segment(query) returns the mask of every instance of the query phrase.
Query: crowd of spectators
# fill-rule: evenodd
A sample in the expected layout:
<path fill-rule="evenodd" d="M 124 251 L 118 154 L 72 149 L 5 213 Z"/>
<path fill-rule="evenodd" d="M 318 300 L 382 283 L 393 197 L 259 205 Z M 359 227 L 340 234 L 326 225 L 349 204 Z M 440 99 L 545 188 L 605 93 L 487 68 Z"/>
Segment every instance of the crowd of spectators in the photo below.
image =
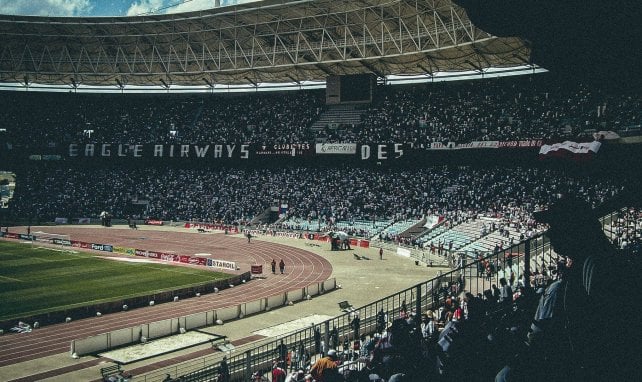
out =
<path fill-rule="evenodd" d="M 381 93 L 364 115 L 363 126 L 348 132 L 343 139 L 382 142 L 411 143 L 419 147 L 435 142 L 463 142 L 492 140 L 557 139 L 590 136 L 594 131 L 610 130 L 615 131 L 630 126 L 639 126 L 642 119 L 642 100 L 637 92 L 615 94 L 611 91 L 584 84 L 570 86 L 549 80 L 545 77 L 528 77 L 515 79 L 493 79 L 455 83 L 432 84 L 420 86 L 391 88 Z"/>
<path fill-rule="evenodd" d="M 231 142 L 263 144 L 292 143 L 310 143 L 320 140 L 332 142 L 407 143 L 420 147 L 436 142 L 464 142 L 488 140 L 547 139 L 576 138 L 597 131 L 610 130 L 615 131 L 631 127 L 639 129 L 642 119 L 642 100 L 639 91 L 623 89 L 613 90 L 593 85 L 561 83 L 544 74 L 513 78 L 493 79 L 401 86 L 382 86 L 377 88 L 373 102 L 363 106 L 362 123 L 334 129 L 311 129 L 312 124 L 319 119 L 326 108 L 323 90 L 306 90 L 272 93 L 185 95 L 164 94 L 148 95 L 93 95 L 69 93 L 0 92 L 0 101 L 5 107 L 0 129 L 4 142 L 16 147 L 73 143 L 121 143 L 125 144 Z"/>
<path fill-rule="evenodd" d="M 636 334 L 640 325 L 634 318 L 634 313 L 625 310 L 605 323 L 602 315 L 617 297 L 638 286 L 632 274 L 638 273 L 639 262 L 631 257 L 625 257 L 608 241 L 589 203 L 570 196 L 566 196 L 534 215 L 536 221 L 550 225 L 548 237 L 555 251 L 540 254 L 547 257 L 549 266 L 526 273 L 523 265 L 508 255 L 496 254 L 469 265 L 470 269 L 459 269 L 457 273 L 431 290 L 434 304 L 426 310 L 416 311 L 403 300 L 395 309 L 380 312 L 364 320 L 369 323 L 361 327 L 360 310 L 351 312 L 346 324 L 337 334 L 334 327 L 329 334 L 329 348 L 316 347 L 314 357 L 318 357 L 316 362 L 295 363 L 296 375 L 304 375 L 307 369 L 314 381 L 373 381 L 384 382 L 413 381 L 541 381 L 636 380 L 637 366 L 625 358 L 638 347 Z M 495 264 L 498 274 L 482 283 L 484 263 Z M 479 269 L 476 276 L 468 270 Z"/>
<path fill-rule="evenodd" d="M 623 186 L 614 181 L 578 175 L 568 175 L 560 170 L 516 167 L 488 168 L 454 167 L 427 167 L 418 169 L 364 168 L 345 168 L 339 177 L 335 168 L 315 168 L 313 177 L 309 168 L 253 169 L 217 168 L 213 169 L 157 168 L 66 168 L 43 166 L 17 172 L 14 196 L 9 205 L 9 211 L 14 217 L 46 221 L 59 217 L 95 217 L 102 211 L 110 212 L 114 218 L 125 218 L 133 213 L 155 219 L 246 224 L 269 208 L 287 204 L 287 217 L 303 220 L 320 219 L 329 226 L 338 221 L 372 221 L 420 218 L 426 215 L 444 215 L 454 220 L 477 214 L 526 218 L 530 212 L 553 201 L 559 193 L 574 193 L 597 206 L 620 192 Z M 137 212 L 131 210 L 141 206 L 145 208 Z"/>
<path fill-rule="evenodd" d="M 637 254 L 641 253 L 642 239 L 642 212 L 639 207 L 630 207 L 622 210 L 615 215 L 607 229 L 608 233 L 611 239 L 616 246 L 623 250 L 630 251 Z"/>
<path fill-rule="evenodd" d="M 551 344 L 542 343 L 544 330 L 548 336 L 554 327 L 552 309 L 560 309 L 551 296 L 564 286 L 562 276 L 568 272 L 568 259 L 561 257 L 550 277 L 536 281 L 534 277 L 509 281 L 502 277 L 499 282 L 476 294 L 470 292 L 470 287 L 461 276 L 446 283 L 433 292 L 433 300 L 441 302 L 431 309 L 420 312 L 408 307 L 404 300 L 398 310 L 388 311 L 380 310 L 376 315 L 374 329 L 370 326 L 361 328 L 358 312 L 351 313 L 350 326 L 338 334 L 335 327 L 330 333 L 328 346 L 317 346 L 316 354 L 303 358 L 294 356 L 293 369 L 290 381 L 302 380 L 307 372 L 310 381 L 365 381 L 389 382 L 408 381 L 490 381 L 497 377 L 499 381 L 513 380 L 506 377 L 505 366 L 510 365 L 515 373 L 516 365 L 528 370 L 525 378 L 516 380 L 536 381 L 548 376 L 559 381 L 560 370 L 575 366 L 561 364 L 559 360 L 550 360 Z M 561 369 L 552 371 L 546 368 L 551 364 L 558 365 Z"/>
<path fill-rule="evenodd" d="M 275 94 L 252 94 L 217 96 L 189 95 L 95 95 L 56 93 L 28 93 L 8 92 L 0 93 L 0 99 L 6 107 L 5 117 L 0 123 L 6 142 L 19 147 L 38 145 L 53 146 L 66 143 L 121 143 L 126 144 L 163 143 L 234 142 L 249 143 L 293 143 L 310 141 L 307 128 L 321 111 L 322 91 L 300 91 Z"/>

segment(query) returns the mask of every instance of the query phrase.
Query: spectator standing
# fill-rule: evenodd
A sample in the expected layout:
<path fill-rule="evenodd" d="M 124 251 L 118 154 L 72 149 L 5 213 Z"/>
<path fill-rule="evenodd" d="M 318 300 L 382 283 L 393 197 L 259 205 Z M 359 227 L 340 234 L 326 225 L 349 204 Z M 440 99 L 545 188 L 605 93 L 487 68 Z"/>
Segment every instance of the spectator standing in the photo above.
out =
<path fill-rule="evenodd" d="M 319 354 L 321 351 L 321 335 L 319 327 L 313 325 L 314 336 L 315 352 L 317 354 Z"/>
<path fill-rule="evenodd" d="M 352 320 L 350 323 L 350 325 L 353 331 L 355 340 L 359 339 L 360 335 L 360 320 L 359 313 L 360 312 L 356 311 Z"/>
<path fill-rule="evenodd" d="M 282 368 L 277 364 L 276 363 L 273 367 L 272 372 L 272 382 L 285 382 L 286 378 L 286 373 L 284 369 Z"/>
<path fill-rule="evenodd" d="M 378 333 L 382 333 L 385 328 L 386 324 L 386 315 L 383 309 L 384 308 L 381 308 L 376 317 L 376 323 L 377 331 Z"/>
<path fill-rule="evenodd" d="M 229 382 L 230 380 L 230 374 L 229 367 L 227 362 L 227 358 L 228 357 L 224 356 L 219 366 L 219 377 L 218 381 L 221 382 Z"/>
<path fill-rule="evenodd" d="M 502 278 L 498 281 L 500 281 L 500 289 L 499 302 L 503 304 L 508 304 L 512 303 L 513 297 L 513 292 L 511 286 L 510 286 L 505 278 Z"/>
<path fill-rule="evenodd" d="M 337 363 L 338 358 L 337 353 L 334 349 L 329 349 L 327 356 L 321 358 L 317 360 L 310 370 L 310 373 L 316 382 L 330 382 L 341 381 L 342 377 L 339 373 Z"/>

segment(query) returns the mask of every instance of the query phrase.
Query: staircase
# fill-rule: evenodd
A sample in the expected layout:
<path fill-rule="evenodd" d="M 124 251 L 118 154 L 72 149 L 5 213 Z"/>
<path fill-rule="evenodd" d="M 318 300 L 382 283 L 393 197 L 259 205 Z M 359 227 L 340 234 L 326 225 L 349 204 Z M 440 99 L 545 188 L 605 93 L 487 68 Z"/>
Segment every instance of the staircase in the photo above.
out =
<path fill-rule="evenodd" d="M 421 220 L 400 234 L 401 237 L 408 237 L 412 238 L 417 237 L 424 233 L 427 229 L 424 226 L 426 222 L 426 218 L 422 218 Z"/>
<path fill-rule="evenodd" d="M 337 128 L 341 125 L 352 124 L 361 124 L 361 116 L 362 110 L 356 109 L 355 105 L 330 105 L 327 110 L 323 112 L 318 120 L 311 125 L 310 129 L 313 131 L 319 131 L 323 130 L 327 127 L 333 128 Z"/>
<path fill-rule="evenodd" d="M 276 222 L 279 218 L 279 208 L 275 206 L 268 208 L 261 213 L 257 215 L 250 221 L 249 225 L 270 224 Z"/>

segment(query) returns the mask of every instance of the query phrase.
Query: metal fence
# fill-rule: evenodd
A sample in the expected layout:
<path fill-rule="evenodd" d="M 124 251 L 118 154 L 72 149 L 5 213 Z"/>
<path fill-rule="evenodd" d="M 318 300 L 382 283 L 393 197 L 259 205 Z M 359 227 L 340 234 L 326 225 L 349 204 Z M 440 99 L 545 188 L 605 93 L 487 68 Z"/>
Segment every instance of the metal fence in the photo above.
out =
<path fill-rule="evenodd" d="M 377 315 L 383 312 L 387 323 L 401 316 L 404 306 L 409 313 L 436 309 L 443 304 L 448 295 L 455 295 L 465 291 L 477 295 L 491 288 L 493 284 L 500 286 L 499 279 L 504 277 L 515 286 L 520 282 L 530 286 L 531 271 L 548 272 L 556 268 L 557 256 L 551 249 L 543 235 L 540 234 L 514 246 L 487 256 L 482 259 L 465 259 L 462 267 L 455 270 L 443 273 L 432 279 L 396 293 L 367 305 L 352 309 L 341 315 L 307 328 L 272 339 L 265 340 L 254 346 L 234 354 L 227 354 L 227 361 L 232 381 L 248 381 L 255 372 L 262 374 L 271 370 L 274 360 L 284 359 L 289 370 L 304 367 L 318 358 L 323 350 L 321 343 L 326 344 L 326 349 L 332 348 L 350 360 L 351 347 L 358 334 L 371 335 L 381 329 L 377 327 Z M 136 381 L 154 382 L 159 381 L 168 373 L 182 381 L 215 381 L 217 376 L 217 367 L 225 354 L 221 352 L 207 357 L 137 377 Z M 351 323 L 357 314 L 361 320 L 357 330 Z M 480 264 L 492 264 L 493 271 L 489 274 Z M 355 362 L 350 367 L 360 367 Z"/>

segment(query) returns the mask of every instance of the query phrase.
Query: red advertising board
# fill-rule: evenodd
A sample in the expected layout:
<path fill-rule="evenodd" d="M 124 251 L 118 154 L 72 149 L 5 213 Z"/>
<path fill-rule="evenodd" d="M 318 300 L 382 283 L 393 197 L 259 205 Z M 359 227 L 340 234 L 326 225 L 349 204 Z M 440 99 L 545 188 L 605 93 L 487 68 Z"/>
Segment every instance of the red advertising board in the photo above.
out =
<path fill-rule="evenodd" d="M 263 272 L 262 267 L 263 269 L 262 265 L 251 265 L 251 274 L 262 274 Z"/>

